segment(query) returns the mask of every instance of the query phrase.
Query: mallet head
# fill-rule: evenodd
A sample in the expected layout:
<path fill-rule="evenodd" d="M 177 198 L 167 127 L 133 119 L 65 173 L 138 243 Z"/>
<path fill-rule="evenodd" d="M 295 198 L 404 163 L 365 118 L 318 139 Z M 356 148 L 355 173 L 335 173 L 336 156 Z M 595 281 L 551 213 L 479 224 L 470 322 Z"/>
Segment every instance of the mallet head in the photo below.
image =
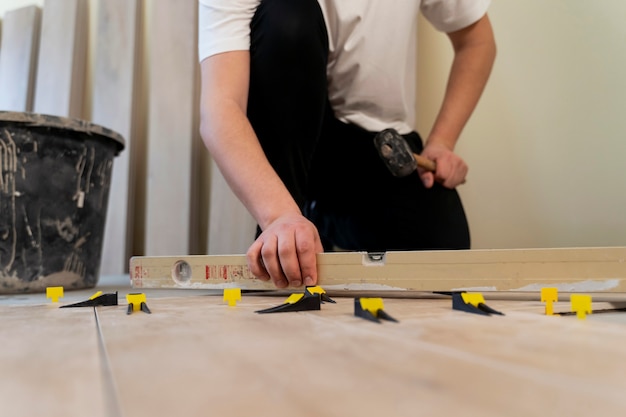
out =
<path fill-rule="evenodd" d="M 379 132 L 374 138 L 374 144 L 381 158 L 391 173 L 397 177 L 405 177 L 417 170 L 417 163 L 412 151 L 404 138 L 394 129 L 389 128 Z"/>

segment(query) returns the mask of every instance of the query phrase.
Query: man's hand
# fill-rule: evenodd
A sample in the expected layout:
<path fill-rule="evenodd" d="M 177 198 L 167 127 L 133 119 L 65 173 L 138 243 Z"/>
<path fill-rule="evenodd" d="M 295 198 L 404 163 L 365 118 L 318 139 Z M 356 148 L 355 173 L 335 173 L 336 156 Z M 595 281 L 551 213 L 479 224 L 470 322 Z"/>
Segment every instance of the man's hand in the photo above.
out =
<path fill-rule="evenodd" d="M 315 285 L 317 281 L 317 273 L 316 254 L 324 251 L 316 227 L 302 215 L 293 214 L 280 217 L 270 224 L 250 247 L 247 252 L 248 265 L 253 275 L 263 280 L 272 280 L 278 288 L 294 287 Z"/>
<path fill-rule="evenodd" d="M 418 167 L 418 171 L 423 183 L 426 188 L 431 188 L 435 181 L 441 183 L 444 187 L 452 189 L 465 182 L 466 176 L 468 171 L 468 167 L 464 160 L 443 144 L 435 143 L 426 145 L 421 155 L 436 162 L 437 166 L 435 172 L 430 172 Z"/>

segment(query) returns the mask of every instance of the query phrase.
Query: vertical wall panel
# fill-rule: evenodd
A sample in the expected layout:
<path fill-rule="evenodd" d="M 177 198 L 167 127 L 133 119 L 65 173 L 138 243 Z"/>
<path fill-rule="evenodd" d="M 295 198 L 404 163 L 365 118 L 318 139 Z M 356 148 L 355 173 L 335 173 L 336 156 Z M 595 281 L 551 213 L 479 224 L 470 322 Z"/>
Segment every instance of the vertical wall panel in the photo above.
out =
<path fill-rule="evenodd" d="M 28 6 L 5 13 L 2 26 L 2 34 L 0 44 L 0 110 L 21 111 L 28 111 L 32 110 L 34 79 L 39 38 L 40 16 L 40 9 L 36 6 Z"/>
<path fill-rule="evenodd" d="M 192 151 L 198 135 L 197 118 L 197 81 L 198 67 L 196 35 L 197 31 L 197 2 L 186 0 L 157 0 L 149 2 L 147 14 L 148 37 L 150 41 L 148 48 L 148 69 L 149 74 L 147 166 L 145 233 L 145 255 L 166 255 L 185 254 L 190 252 L 191 230 L 195 222 L 191 205 L 192 195 Z"/>
<path fill-rule="evenodd" d="M 137 0 L 107 0 L 99 2 L 97 17 L 97 33 L 93 82 L 93 97 L 92 120 L 121 134 L 126 139 L 126 148 L 114 161 L 105 231 L 101 272 L 105 274 L 121 274 L 126 271 L 130 253 L 134 199 L 133 188 L 135 173 L 130 167 L 133 153 L 133 118 L 135 114 L 135 93 L 136 89 L 134 84 L 138 51 L 137 41 L 139 24 L 139 9 Z"/>
<path fill-rule="evenodd" d="M 87 58 L 86 53 L 88 31 L 87 0 L 46 0 L 43 13 L 34 106 L 34 111 L 38 113 L 80 118 L 84 117 L 83 104 L 83 97 L 85 93 L 85 66 Z"/>
<path fill-rule="evenodd" d="M 231 190 L 214 162 L 212 163 L 211 170 L 210 201 L 210 210 L 208 240 L 208 254 L 236 254 L 245 253 L 254 240 L 256 228 L 256 222 L 244 206 L 237 198 Z"/>

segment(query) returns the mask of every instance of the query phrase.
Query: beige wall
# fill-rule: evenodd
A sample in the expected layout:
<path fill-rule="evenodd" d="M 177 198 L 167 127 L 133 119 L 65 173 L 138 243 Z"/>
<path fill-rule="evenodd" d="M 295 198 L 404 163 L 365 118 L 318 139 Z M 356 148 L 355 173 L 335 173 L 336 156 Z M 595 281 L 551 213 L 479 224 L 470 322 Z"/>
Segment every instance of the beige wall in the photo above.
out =
<path fill-rule="evenodd" d="M 626 109 L 626 24 L 626 2 L 619 0 L 592 2 L 585 0 L 495 0 L 490 10 L 490 17 L 497 37 L 498 57 L 489 86 L 457 149 L 470 165 L 468 183 L 460 188 L 470 221 L 474 248 L 541 247 L 626 245 L 626 118 L 623 113 Z M 451 54 L 446 37 L 422 24 L 420 28 L 418 94 L 418 127 L 425 136 L 434 117 L 444 86 Z"/>

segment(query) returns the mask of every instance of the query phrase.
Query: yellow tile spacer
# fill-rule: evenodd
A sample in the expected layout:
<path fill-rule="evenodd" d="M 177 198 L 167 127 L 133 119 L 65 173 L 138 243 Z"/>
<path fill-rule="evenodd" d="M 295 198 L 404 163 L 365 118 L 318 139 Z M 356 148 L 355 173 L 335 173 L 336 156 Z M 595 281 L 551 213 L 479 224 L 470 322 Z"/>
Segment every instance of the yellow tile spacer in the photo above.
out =
<path fill-rule="evenodd" d="M 311 287 L 306 287 L 307 292 L 308 291 L 312 294 L 324 294 L 327 292 L 320 286 L 309 286 Z"/>
<path fill-rule="evenodd" d="M 592 300 L 591 296 L 587 295 L 577 294 L 572 294 L 570 298 L 571 303 L 572 311 L 576 312 L 577 318 L 583 321 L 586 317 L 586 314 L 592 314 Z"/>
<path fill-rule="evenodd" d="M 56 287 L 47 287 L 46 290 L 46 297 L 51 299 L 51 302 L 55 303 L 58 302 L 59 298 L 63 298 L 64 296 L 64 289 L 61 285 Z"/>
<path fill-rule="evenodd" d="M 558 301 L 558 288 L 550 287 L 546 287 L 541 289 L 541 302 L 545 303 L 545 314 L 550 316 L 554 314 L 553 307 L 553 303 Z"/>
<path fill-rule="evenodd" d="M 288 304 L 293 304 L 300 300 L 305 295 L 302 293 L 293 293 L 286 299 L 285 303 Z"/>
<path fill-rule="evenodd" d="M 380 310 L 384 310 L 384 304 L 382 298 L 360 298 L 360 301 L 362 309 L 370 312 L 376 316 L 377 312 Z"/>
<path fill-rule="evenodd" d="M 225 288 L 223 294 L 223 300 L 227 302 L 229 306 L 236 306 L 237 301 L 241 300 L 241 289 L 239 288 Z"/>
<path fill-rule="evenodd" d="M 483 296 L 482 293 L 461 293 L 464 303 L 472 305 L 477 308 L 479 304 L 485 304 L 485 301 Z"/>
<path fill-rule="evenodd" d="M 141 309 L 141 305 L 142 303 L 146 303 L 146 297 L 144 293 L 130 293 L 126 295 L 126 299 L 129 305 L 132 305 L 132 310 L 135 311 L 140 311 Z"/>
<path fill-rule="evenodd" d="M 102 291 L 98 291 L 92 295 L 89 299 L 90 300 L 92 300 L 102 295 L 103 293 Z"/>
<path fill-rule="evenodd" d="M 311 294 L 312 295 L 319 294 L 321 301 L 324 302 L 337 303 L 327 295 L 326 292 L 321 286 L 317 285 L 318 286 L 307 286 L 305 289 L 305 293 Z"/>

